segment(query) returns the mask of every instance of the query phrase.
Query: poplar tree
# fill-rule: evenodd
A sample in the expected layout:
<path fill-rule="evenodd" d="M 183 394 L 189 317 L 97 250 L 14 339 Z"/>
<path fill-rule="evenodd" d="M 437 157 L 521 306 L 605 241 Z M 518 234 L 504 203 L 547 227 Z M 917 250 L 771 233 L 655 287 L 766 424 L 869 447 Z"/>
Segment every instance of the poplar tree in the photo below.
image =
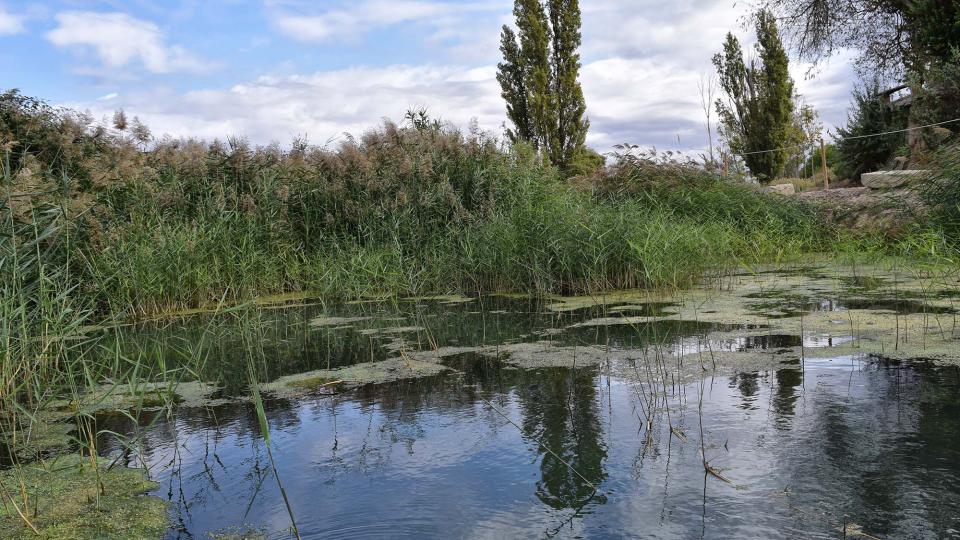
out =
<path fill-rule="evenodd" d="M 498 79 L 513 129 L 506 132 L 512 141 L 524 140 L 529 142 L 548 157 L 553 164 L 566 170 L 584 148 L 584 142 L 589 123 L 585 116 L 585 104 L 582 89 L 578 80 L 580 65 L 578 50 L 582 40 L 580 30 L 581 18 L 578 0 L 548 0 L 546 5 L 539 0 L 515 0 L 514 11 L 517 33 L 505 24 L 501 34 L 502 62 L 498 64 Z"/>
<path fill-rule="evenodd" d="M 580 58 L 578 51 L 582 39 L 580 31 L 581 17 L 578 0 L 549 0 L 549 8 L 553 39 L 553 87 L 556 111 L 556 128 L 551 139 L 550 150 L 551 161 L 564 167 L 569 166 L 578 151 L 583 148 L 590 121 L 585 118 L 585 101 L 579 80 Z"/>
<path fill-rule="evenodd" d="M 742 157 L 751 173 L 762 182 L 768 182 L 778 176 L 783 170 L 788 153 L 784 148 L 791 136 L 793 106 L 793 82 L 788 72 L 789 61 L 779 35 L 774 17 L 769 12 L 761 11 L 756 18 L 757 45 L 756 50 L 758 57 L 745 62 L 740 44 L 736 37 L 728 33 L 722 52 L 714 55 L 713 62 L 718 72 L 720 85 L 727 97 L 727 103 L 719 100 L 716 104 L 725 136 L 732 152 Z"/>
<path fill-rule="evenodd" d="M 524 66 L 524 60 L 514 32 L 510 27 L 504 25 L 501 37 L 501 44 L 500 48 L 504 61 L 498 64 L 498 71 L 497 78 L 502 90 L 501 94 L 507 105 L 507 116 L 515 128 L 507 130 L 507 135 L 510 140 L 515 142 L 521 140 L 532 141 L 534 137 L 534 129 L 530 115 Z"/>

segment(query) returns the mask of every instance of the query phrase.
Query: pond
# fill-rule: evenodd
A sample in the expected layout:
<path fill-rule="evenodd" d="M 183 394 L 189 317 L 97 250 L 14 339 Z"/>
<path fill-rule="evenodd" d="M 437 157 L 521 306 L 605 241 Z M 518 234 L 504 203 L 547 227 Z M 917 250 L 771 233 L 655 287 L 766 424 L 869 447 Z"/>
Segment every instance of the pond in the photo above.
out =
<path fill-rule="evenodd" d="M 623 292 L 601 298 L 526 299 L 502 297 L 414 299 L 329 306 L 306 303 L 260 311 L 254 321 L 200 317 L 133 327 L 121 339 L 124 348 L 154 348 L 172 366 L 187 352 L 204 359 L 197 371 L 221 384 L 215 400 L 201 407 L 181 407 L 174 415 L 142 413 L 138 451 L 130 452 L 107 436 L 99 448 L 130 466 L 147 466 L 160 485 L 152 494 L 170 502 L 171 538 L 238 537 L 292 538 L 289 516 L 269 460 L 254 407 L 246 400 L 250 369 L 264 385 L 266 416 L 278 475 L 303 538 L 493 538 L 516 537 L 605 538 L 817 538 L 960 538 L 960 367 L 948 361 L 957 339 L 951 296 L 942 290 L 924 296 L 906 286 L 902 297 L 887 298 L 877 277 L 866 298 L 862 281 L 850 277 L 780 273 L 746 278 L 735 287 L 656 298 L 642 292 Z M 97 427 L 130 435 L 135 431 L 125 415 L 103 412 Z M 878 357 L 877 347 L 900 355 L 940 357 L 939 362 Z M 768 314 L 779 299 L 786 308 Z M 372 369 L 393 362 L 391 370 Z"/>

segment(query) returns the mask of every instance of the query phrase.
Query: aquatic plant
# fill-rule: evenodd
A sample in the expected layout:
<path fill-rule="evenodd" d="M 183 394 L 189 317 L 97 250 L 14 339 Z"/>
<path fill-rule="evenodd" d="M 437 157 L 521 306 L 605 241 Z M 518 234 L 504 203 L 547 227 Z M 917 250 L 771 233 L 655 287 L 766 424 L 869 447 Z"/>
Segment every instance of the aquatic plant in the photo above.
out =
<path fill-rule="evenodd" d="M 955 248 L 960 247 L 960 144 L 954 143 L 943 147 L 937 150 L 933 157 L 935 172 L 933 178 L 928 182 L 922 185 L 920 191 L 924 198 L 933 210 L 931 216 L 933 223 L 945 239 Z"/>
<path fill-rule="evenodd" d="M 771 198 L 691 163 L 622 153 L 611 167 L 568 183 L 526 145 L 504 147 L 488 135 L 474 130 L 467 132 L 415 115 L 402 125 L 388 123 L 328 150 L 297 141 L 289 148 L 253 147 L 240 138 L 221 142 L 161 140 L 146 148 L 105 127 L 99 154 L 77 162 L 47 189 L 24 194 L 9 217 L 26 228 L 41 207 L 57 207 L 72 235 L 69 249 L 61 249 L 57 265 L 71 264 L 67 287 L 100 315 L 143 316 L 287 291 L 312 290 L 328 298 L 463 291 L 586 291 L 617 287 L 685 286 L 709 268 L 789 258 L 828 245 L 832 235 L 810 208 Z M 49 110 L 38 116 L 13 101 L 4 105 L 17 110 L 9 117 L 53 126 L 68 120 L 68 112 Z M 24 170 L 6 168 L 10 185 L 25 182 Z M 33 177 L 53 170 L 39 152 Z"/>

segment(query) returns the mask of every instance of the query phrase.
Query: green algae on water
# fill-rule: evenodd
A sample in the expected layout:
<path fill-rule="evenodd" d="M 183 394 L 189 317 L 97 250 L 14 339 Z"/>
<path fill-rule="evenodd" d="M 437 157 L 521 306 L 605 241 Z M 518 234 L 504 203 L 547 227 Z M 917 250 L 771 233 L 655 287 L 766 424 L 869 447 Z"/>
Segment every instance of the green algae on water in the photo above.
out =
<path fill-rule="evenodd" d="M 64 451 L 72 444 L 73 438 L 69 435 L 74 429 L 74 425 L 58 421 L 51 421 L 39 415 L 23 429 L 19 429 L 7 434 L 5 442 L 7 446 L 7 451 L 15 456 L 19 461 L 31 461 L 40 457 Z"/>
<path fill-rule="evenodd" d="M 160 498 L 142 495 L 158 486 L 155 482 L 147 480 L 143 470 L 120 467 L 108 468 L 101 463 L 98 472 L 88 459 L 75 454 L 34 463 L 0 473 L 4 504 L 0 506 L 0 538 L 27 539 L 115 540 L 161 538 L 169 526 L 166 503 Z M 18 514 L 16 508 L 26 515 L 39 534 L 33 532 Z"/>
<path fill-rule="evenodd" d="M 368 321 L 372 318 L 365 316 L 349 317 L 321 316 L 311 320 L 309 324 L 313 327 L 331 327 L 335 328 L 348 326 L 358 322 Z"/>
<path fill-rule="evenodd" d="M 319 370 L 283 377 L 267 384 L 261 385 L 262 390 L 278 396 L 288 396 L 328 388 L 353 388 L 369 384 L 380 384 L 405 379 L 414 379 L 438 374 L 448 369 L 439 364 L 400 357 L 381 361 L 356 364 L 340 368 L 327 370 Z"/>
<path fill-rule="evenodd" d="M 144 410 L 159 409 L 173 405 L 181 407 L 193 407 L 220 404 L 223 400 L 212 398 L 219 390 L 218 386 L 198 381 L 186 381 L 188 382 L 170 383 L 108 384 L 101 385 L 72 398 L 52 401 L 47 408 L 51 411 L 65 413 L 93 413 L 112 410 L 128 410 L 133 409 Z"/>

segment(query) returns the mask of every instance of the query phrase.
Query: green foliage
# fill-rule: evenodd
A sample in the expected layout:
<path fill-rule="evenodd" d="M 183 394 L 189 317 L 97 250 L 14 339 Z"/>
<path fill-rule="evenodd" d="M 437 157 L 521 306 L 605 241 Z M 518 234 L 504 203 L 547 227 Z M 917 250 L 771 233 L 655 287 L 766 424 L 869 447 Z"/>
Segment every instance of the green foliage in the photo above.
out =
<path fill-rule="evenodd" d="M 581 43 L 579 4 L 577 0 L 550 0 L 546 6 L 539 0 L 516 0 L 513 8 L 518 34 L 505 24 L 501 33 L 501 51 L 504 59 L 498 66 L 498 78 L 501 88 L 501 94 L 507 105 L 507 114 L 514 127 L 506 133 L 513 142 L 526 141 L 545 154 L 555 166 L 567 171 L 583 147 L 590 122 L 584 117 L 586 108 L 579 77 L 580 61 L 578 50 Z"/>
<path fill-rule="evenodd" d="M 575 153 L 566 172 L 571 176 L 584 176 L 594 174 L 603 170 L 605 163 L 605 159 L 603 155 L 587 147 L 583 147 Z"/>
<path fill-rule="evenodd" d="M 25 169 L 38 169 L 56 176 L 67 175 L 76 178 L 82 177 L 84 171 L 81 163 L 93 153 L 101 137 L 98 132 L 88 133 L 86 129 L 91 119 L 69 111 L 56 109 L 41 100 L 23 95 L 16 89 L 0 93 L 0 151 L 8 151 L 9 172 Z"/>
<path fill-rule="evenodd" d="M 815 148 L 807 157 L 801 171 L 801 177 L 806 178 L 822 178 L 822 159 L 819 148 Z M 826 155 L 827 167 L 831 172 L 837 170 L 840 163 L 840 154 L 836 143 L 826 143 L 824 148 Z"/>
<path fill-rule="evenodd" d="M 819 115 L 813 107 L 803 102 L 801 95 L 795 95 L 791 126 L 788 131 L 786 157 L 783 173 L 786 176 L 799 177 L 808 176 L 811 172 L 808 161 L 820 157 L 820 142 L 822 134 L 822 125 L 819 120 Z"/>
<path fill-rule="evenodd" d="M 932 210 L 930 214 L 930 221 L 943 235 L 954 248 L 960 248 L 960 144 L 955 143 L 939 148 L 933 157 L 934 178 L 929 182 L 924 183 L 921 190 L 923 197 Z"/>
<path fill-rule="evenodd" d="M 879 82 L 871 81 L 856 87 L 853 92 L 853 109 L 848 115 L 846 126 L 837 129 L 838 174 L 842 177 L 859 180 L 861 174 L 876 170 L 881 167 L 894 156 L 897 149 L 905 143 L 904 133 L 898 133 L 875 137 L 862 136 L 905 129 L 906 125 L 904 112 L 892 110 L 884 104 L 878 96 L 882 90 Z"/>
<path fill-rule="evenodd" d="M 168 508 L 166 503 L 158 497 L 149 497 L 142 494 L 157 488 L 157 483 L 147 480 L 145 470 L 92 464 L 76 455 L 34 464 L 15 470 L 0 471 L 0 493 L 4 494 L 4 505 L 0 506 L 0 536 L 10 539 L 46 539 L 105 540 L 139 538 L 160 538 L 169 527 Z M 26 515 L 38 532 L 32 531 L 15 510 L 27 508 Z"/>
<path fill-rule="evenodd" d="M 221 143 L 163 140 L 142 151 L 117 136 L 100 151 L 126 173 L 90 187 L 79 186 L 22 203 L 28 208 L 85 206 L 85 212 L 58 214 L 70 241 L 51 245 L 48 268 L 70 268 L 63 275 L 66 300 L 77 298 L 102 313 L 139 316 L 288 291 L 312 290 L 327 298 L 351 298 L 371 294 L 418 294 L 459 291 L 587 291 L 619 286 L 679 286 L 694 279 L 705 266 L 735 264 L 748 248 L 730 237 L 739 231 L 748 237 L 761 221 L 766 230 L 794 230 L 780 211 L 792 207 L 739 189 L 716 186 L 710 173 L 691 163 L 622 155 L 607 172 L 602 156 L 581 147 L 568 170 L 582 176 L 570 186 L 525 143 L 505 148 L 481 133 L 460 131 L 413 111 L 402 126 L 389 122 L 333 149 L 311 147 L 296 141 L 290 148 L 252 147 L 240 138 Z M 699 234 L 705 242 L 718 242 L 715 258 L 689 258 L 670 248 L 683 234 Z M 4 214 L 24 230 L 40 227 L 36 211 Z M 783 228 L 753 217 L 758 210 Z M 811 212 L 801 220 L 812 227 L 818 218 Z M 813 246 L 805 235 L 797 250 Z M 87 172 L 102 170 L 95 159 Z M 763 255 L 783 256 L 764 249 Z"/>
<path fill-rule="evenodd" d="M 549 0 L 549 10 L 552 32 L 552 81 L 556 112 L 556 128 L 551 135 L 549 150 L 551 163 L 564 169 L 569 167 L 584 145 L 586 135 L 589 129 L 589 120 L 585 118 L 586 107 L 583 92 L 579 81 L 580 57 L 578 52 L 581 42 L 581 16 L 578 0 Z"/>
<path fill-rule="evenodd" d="M 802 56 L 816 61 L 827 58 L 842 50 L 859 50 L 860 57 L 857 63 L 860 73 L 868 79 L 908 82 L 914 102 L 904 114 L 904 122 L 916 126 L 960 118 L 960 86 L 957 82 L 960 69 L 956 52 L 960 45 L 960 2 L 955 0 L 767 0 L 763 3 L 778 14 L 791 32 L 796 50 Z M 943 134 L 926 131 L 908 136 L 921 135 L 922 141 L 910 140 L 911 161 L 924 161 L 927 148 L 934 148 L 943 142 Z M 849 162 L 845 174 L 853 174 L 865 168 Z M 867 155 L 875 153 L 870 148 L 851 150 Z"/>
<path fill-rule="evenodd" d="M 552 127 L 555 123 L 555 97 L 551 90 L 550 44 L 551 30 L 544 7 L 539 0 L 515 0 L 514 14 L 519 32 L 519 47 L 522 64 L 512 69 L 522 69 L 524 82 L 527 92 L 526 100 L 529 111 L 530 123 L 529 131 L 532 135 L 530 141 L 536 148 L 547 147 L 550 143 L 550 135 Z"/>
<path fill-rule="evenodd" d="M 948 1 L 936 0 L 922 0 L 903 3 L 888 1 L 903 15 L 903 27 L 908 28 L 909 45 L 905 48 L 907 62 L 913 72 L 923 72 L 925 66 L 934 66 L 951 57 L 960 45 L 960 3 L 953 0 Z"/>
<path fill-rule="evenodd" d="M 506 103 L 507 115 L 515 128 L 506 130 L 507 136 L 512 142 L 525 141 L 534 141 L 535 134 L 532 120 L 530 114 L 526 81 L 525 59 L 522 55 L 515 32 L 505 24 L 502 29 L 500 50 L 503 57 L 503 62 L 498 63 L 497 79 L 501 87 L 501 95 Z"/>
<path fill-rule="evenodd" d="M 861 51 L 858 67 L 864 75 L 898 78 L 911 74 L 923 75 L 926 67 L 939 58 L 945 58 L 953 48 L 960 46 L 960 4 L 953 0 L 766 0 L 762 5 L 776 13 L 787 26 L 798 53 L 804 57 L 816 61 L 827 58 L 837 51 L 847 49 Z"/>
<path fill-rule="evenodd" d="M 914 84 L 913 87 L 919 89 L 914 98 L 911 113 L 918 122 L 925 125 L 960 118 L 960 49 L 953 49 L 947 56 L 930 65 L 921 84 Z M 935 147 L 942 142 L 939 138 L 934 138 L 927 136 L 926 141 L 930 147 Z M 943 126 L 954 131 L 960 129 L 957 124 Z"/>
<path fill-rule="evenodd" d="M 787 151 L 782 148 L 790 143 L 793 126 L 793 82 L 789 75 L 787 56 L 777 30 L 775 18 L 768 12 L 762 11 L 756 16 L 757 50 L 759 63 L 752 60 L 746 65 L 740 43 L 734 35 L 728 33 L 722 53 L 715 54 L 713 62 L 718 72 L 720 85 L 728 99 L 727 103 L 717 101 L 717 108 L 725 136 L 732 152 L 741 156 L 752 174 L 762 182 L 769 182 L 781 173 L 787 158 Z"/>
<path fill-rule="evenodd" d="M 599 155 L 582 153 L 583 175 L 567 183 L 525 143 L 506 148 L 479 133 L 459 131 L 416 111 L 401 125 L 389 123 L 333 148 L 316 148 L 297 142 L 288 148 L 251 146 L 240 140 L 209 144 L 196 141 L 163 141 L 128 155 L 110 148 L 127 144 L 117 139 L 100 150 L 106 156 L 121 156 L 117 169 L 131 172 L 96 187 L 78 187 L 30 202 L 30 212 L 4 211 L 5 225 L 18 232 L 18 278 L 3 290 L 2 330 L 19 348 L 20 362 L 10 365 L 4 383 L 10 393 L 36 392 L 36 377 L 19 377 L 27 365 L 31 373 L 51 372 L 42 352 L 71 347 L 70 340 L 24 341 L 16 338 L 49 327 L 51 333 L 68 335 L 89 316 L 137 316 L 245 300 L 255 296 L 309 290 L 326 299 L 351 299 L 367 295 L 505 291 L 588 292 L 618 287 L 681 287 L 723 269 L 796 258 L 807 252 L 831 249 L 839 235 L 812 209 L 793 200 L 761 194 L 746 185 L 720 179 L 700 165 L 674 156 L 637 153 L 637 149 L 623 146 L 607 168 Z M 67 208 L 82 199 L 88 210 L 81 215 L 47 209 Z M 96 380 L 111 376 L 111 367 L 90 368 Z M 27 263 L 40 248 L 42 267 Z M 11 261 L 9 248 L 0 260 Z"/>

